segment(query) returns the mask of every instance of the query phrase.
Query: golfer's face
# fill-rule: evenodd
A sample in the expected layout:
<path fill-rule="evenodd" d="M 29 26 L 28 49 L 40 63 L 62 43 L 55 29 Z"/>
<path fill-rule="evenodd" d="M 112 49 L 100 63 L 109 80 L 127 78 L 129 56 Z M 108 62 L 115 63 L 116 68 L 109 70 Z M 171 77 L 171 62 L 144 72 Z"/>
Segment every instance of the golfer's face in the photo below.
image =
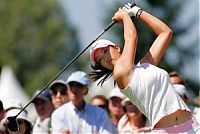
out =
<path fill-rule="evenodd" d="M 95 58 L 97 62 L 98 63 L 107 68 L 111 70 L 113 69 L 112 64 L 112 60 L 110 50 L 110 46 L 102 48 L 100 48 L 96 50 L 95 54 Z"/>

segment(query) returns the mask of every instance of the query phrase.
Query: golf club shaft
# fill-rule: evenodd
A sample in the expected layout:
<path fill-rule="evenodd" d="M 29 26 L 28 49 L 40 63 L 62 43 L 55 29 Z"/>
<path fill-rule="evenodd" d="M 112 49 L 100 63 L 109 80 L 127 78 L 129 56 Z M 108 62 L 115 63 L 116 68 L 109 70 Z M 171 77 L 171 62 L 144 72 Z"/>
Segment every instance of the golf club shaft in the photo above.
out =
<path fill-rule="evenodd" d="M 17 115 L 16 113 L 16 117 L 23 111 L 28 107 L 28 104 L 29 106 L 31 102 L 32 103 L 34 99 L 38 96 L 47 88 L 48 88 L 48 86 L 62 74 L 74 61 L 80 57 L 80 55 L 84 53 L 93 43 L 97 40 L 107 31 L 117 22 L 113 21 L 97 36 L 88 46 L 87 46 L 78 54 L 64 67 L 61 71 L 46 84 L 46 86 L 44 86 L 40 92 L 33 98 L 32 98 L 30 102 L 25 105 Z"/>

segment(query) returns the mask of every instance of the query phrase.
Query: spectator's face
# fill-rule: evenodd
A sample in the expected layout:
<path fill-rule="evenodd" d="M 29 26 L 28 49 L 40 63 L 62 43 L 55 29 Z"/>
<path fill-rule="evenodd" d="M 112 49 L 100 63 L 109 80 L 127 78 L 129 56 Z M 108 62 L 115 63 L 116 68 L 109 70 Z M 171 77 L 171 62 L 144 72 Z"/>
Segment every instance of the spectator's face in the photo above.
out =
<path fill-rule="evenodd" d="M 132 114 L 140 114 L 140 112 L 136 106 L 129 101 L 126 101 L 125 104 L 126 112 Z"/>
<path fill-rule="evenodd" d="M 67 87 L 63 85 L 59 85 L 53 89 L 52 92 L 52 96 L 51 94 L 52 100 L 52 102 L 55 108 L 57 108 L 64 104 L 64 103 L 68 102 L 67 89 Z"/>
<path fill-rule="evenodd" d="M 51 113 L 53 109 L 53 106 L 51 102 L 49 101 L 38 98 L 34 100 L 34 105 L 39 116 L 44 117 L 45 116 L 49 116 Z"/>
<path fill-rule="evenodd" d="M 107 106 L 105 101 L 102 99 L 98 98 L 94 98 L 91 102 L 92 105 L 98 106 L 106 110 L 107 110 Z"/>
<path fill-rule="evenodd" d="M 87 86 L 84 86 L 76 82 L 73 82 L 69 83 L 69 86 L 67 91 L 68 93 L 69 100 L 73 102 L 74 103 L 82 103 L 84 99 L 84 95 L 86 95 L 88 90 Z"/>
<path fill-rule="evenodd" d="M 121 103 L 122 99 L 118 97 L 112 97 L 111 99 L 110 97 L 109 104 L 109 111 L 110 111 L 112 115 L 118 116 L 122 116 L 124 113 L 123 107 Z"/>
<path fill-rule="evenodd" d="M 183 79 L 181 77 L 177 76 L 171 76 L 170 79 L 173 85 L 174 84 L 183 84 Z"/>

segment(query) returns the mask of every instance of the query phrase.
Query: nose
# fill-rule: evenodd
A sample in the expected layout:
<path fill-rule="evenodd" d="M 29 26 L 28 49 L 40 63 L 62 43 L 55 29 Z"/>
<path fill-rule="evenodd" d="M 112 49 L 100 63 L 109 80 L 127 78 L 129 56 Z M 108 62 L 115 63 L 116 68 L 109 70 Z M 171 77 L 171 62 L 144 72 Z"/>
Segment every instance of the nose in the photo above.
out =
<path fill-rule="evenodd" d="M 56 97 L 60 97 L 61 95 L 61 93 L 59 92 L 57 92 Z"/>

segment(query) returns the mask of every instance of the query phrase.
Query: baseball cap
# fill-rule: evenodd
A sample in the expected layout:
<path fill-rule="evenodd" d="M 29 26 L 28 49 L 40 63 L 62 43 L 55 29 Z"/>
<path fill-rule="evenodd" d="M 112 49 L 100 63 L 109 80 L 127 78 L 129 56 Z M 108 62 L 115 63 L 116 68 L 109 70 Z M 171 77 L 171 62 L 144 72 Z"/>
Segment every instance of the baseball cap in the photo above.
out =
<path fill-rule="evenodd" d="M 88 85 L 89 81 L 88 75 L 84 72 L 82 71 L 77 71 L 75 72 L 74 72 L 69 76 L 67 80 L 67 84 L 69 84 L 71 82 L 75 82 L 79 83 L 83 85 Z"/>
<path fill-rule="evenodd" d="M 103 48 L 109 46 L 116 46 L 114 43 L 108 40 L 104 39 L 102 39 L 95 41 L 92 45 L 90 51 L 90 57 L 91 63 L 94 67 L 96 63 L 95 62 L 95 51 L 100 48 Z"/>
<path fill-rule="evenodd" d="M 51 83 L 49 87 L 51 89 L 49 90 L 54 90 L 57 85 L 63 85 L 67 87 L 66 84 L 67 84 L 66 81 L 65 81 L 61 79 L 57 80 L 56 80 Z"/>
<path fill-rule="evenodd" d="M 189 93 L 184 85 L 180 84 L 173 84 L 174 87 L 177 93 L 181 96 L 182 96 L 186 95 L 188 98 Z"/>
<path fill-rule="evenodd" d="M 119 91 L 121 90 L 117 87 L 115 87 L 111 92 L 108 97 L 108 99 L 111 99 L 113 97 L 118 97 L 122 99 L 124 99 L 126 96 Z"/>
<path fill-rule="evenodd" d="M 32 98 L 35 98 L 36 97 L 37 100 L 39 98 L 39 99 L 42 99 L 46 101 L 51 101 L 51 96 L 49 92 L 48 89 L 45 89 L 44 91 L 41 92 L 41 90 L 38 90 L 33 94 Z M 33 101 L 33 103 L 35 102 Z M 41 93 L 40 92 L 41 92 Z M 40 94 L 39 93 L 40 93 Z M 39 94 L 39 95 L 38 94 Z M 38 96 L 37 95 L 38 95 Z M 37 97 L 36 96 L 37 96 Z"/>

